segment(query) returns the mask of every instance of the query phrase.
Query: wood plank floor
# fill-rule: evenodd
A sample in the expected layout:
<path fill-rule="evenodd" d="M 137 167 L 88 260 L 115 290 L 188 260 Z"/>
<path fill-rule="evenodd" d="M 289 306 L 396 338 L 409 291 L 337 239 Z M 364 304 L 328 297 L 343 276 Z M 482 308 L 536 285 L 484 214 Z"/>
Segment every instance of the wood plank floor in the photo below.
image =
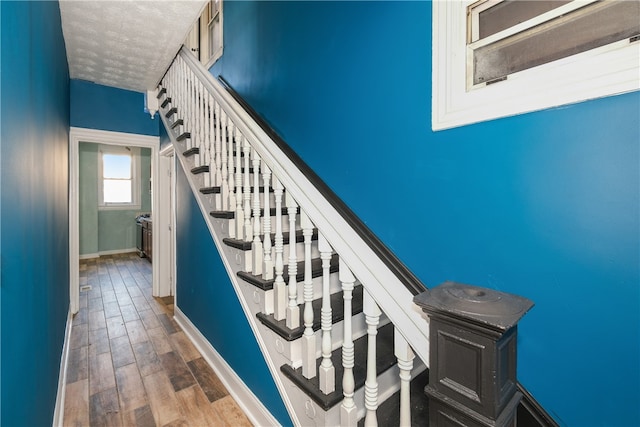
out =
<path fill-rule="evenodd" d="M 69 426 L 234 426 L 251 426 L 250 422 L 213 371 L 173 319 L 173 298 L 152 298 L 151 263 L 131 253 L 80 261 L 80 310 L 73 321 L 70 345 L 70 358 L 67 373 L 64 425 Z"/>

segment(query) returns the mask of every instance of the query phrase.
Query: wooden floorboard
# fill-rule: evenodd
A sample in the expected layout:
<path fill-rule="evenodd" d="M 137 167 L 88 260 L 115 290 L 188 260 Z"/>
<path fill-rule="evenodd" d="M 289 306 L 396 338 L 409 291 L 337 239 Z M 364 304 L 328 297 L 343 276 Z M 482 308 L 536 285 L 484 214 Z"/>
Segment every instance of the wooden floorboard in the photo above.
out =
<path fill-rule="evenodd" d="M 155 298 L 151 295 L 151 264 L 132 253 L 115 255 L 80 261 L 80 311 L 74 317 L 70 341 L 69 365 L 67 369 L 66 394 L 64 413 L 64 426 L 134 426 L 138 427 L 219 426 L 251 426 L 250 422 L 213 371 L 173 319 L 173 297 Z"/>

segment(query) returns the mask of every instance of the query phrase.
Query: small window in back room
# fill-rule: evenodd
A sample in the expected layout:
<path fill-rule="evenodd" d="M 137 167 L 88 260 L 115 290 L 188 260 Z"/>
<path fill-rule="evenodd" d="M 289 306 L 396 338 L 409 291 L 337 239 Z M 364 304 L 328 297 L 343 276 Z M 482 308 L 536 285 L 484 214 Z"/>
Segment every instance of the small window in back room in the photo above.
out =
<path fill-rule="evenodd" d="M 101 208 L 119 208 L 134 209 L 138 208 L 140 204 L 139 197 L 139 164 L 138 166 L 139 157 L 134 149 L 127 147 L 104 147 L 100 148 L 99 170 L 99 203 Z"/>

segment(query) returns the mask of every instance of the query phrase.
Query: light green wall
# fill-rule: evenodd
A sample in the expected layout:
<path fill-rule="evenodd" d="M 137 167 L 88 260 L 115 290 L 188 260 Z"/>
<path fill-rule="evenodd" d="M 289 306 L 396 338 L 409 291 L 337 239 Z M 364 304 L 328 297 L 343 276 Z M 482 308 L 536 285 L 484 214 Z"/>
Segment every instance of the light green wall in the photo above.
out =
<path fill-rule="evenodd" d="M 98 167 L 98 144 L 80 142 L 79 147 L 79 231 L 80 239 L 79 246 L 81 255 L 88 254 L 94 254 L 98 252 L 98 179 L 97 173 Z"/>
<path fill-rule="evenodd" d="M 124 250 L 136 247 L 136 230 L 135 217 L 141 212 L 151 212 L 150 177 L 151 151 L 148 147 L 140 149 L 141 155 L 141 210 L 98 210 L 98 144 L 80 142 L 80 151 L 80 255 L 94 254 L 105 251 Z"/>

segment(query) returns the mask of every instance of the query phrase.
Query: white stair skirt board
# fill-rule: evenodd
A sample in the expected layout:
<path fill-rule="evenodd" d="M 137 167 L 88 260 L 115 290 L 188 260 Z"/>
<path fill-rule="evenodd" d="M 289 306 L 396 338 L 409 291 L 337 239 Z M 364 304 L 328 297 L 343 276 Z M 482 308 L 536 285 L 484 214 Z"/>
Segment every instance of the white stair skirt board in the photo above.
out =
<path fill-rule="evenodd" d="M 73 314 L 70 309 L 66 323 L 63 348 L 61 358 L 59 373 L 58 385 L 55 408 L 54 407 L 53 425 L 54 427 L 63 425 L 64 417 L 65 393 L 66 389 L 66 375 L 69 358 L 70 348 L 70 337 L 72 328 Z"/>
<path fill-rule="evenodd" d="M 211 367 L 252 423 L 257 426 L 278 426 L 280 424 L 227 363 L 182 311 L 176 305 L 174 308 L 174 319 Z"/>

